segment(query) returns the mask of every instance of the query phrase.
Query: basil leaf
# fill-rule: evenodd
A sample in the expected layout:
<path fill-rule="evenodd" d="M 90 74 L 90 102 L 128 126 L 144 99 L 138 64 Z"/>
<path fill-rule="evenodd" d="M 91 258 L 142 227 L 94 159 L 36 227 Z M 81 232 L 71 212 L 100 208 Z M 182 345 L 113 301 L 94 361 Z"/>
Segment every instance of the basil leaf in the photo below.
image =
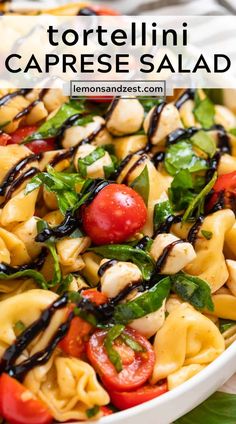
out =
<path fill-rule="evenodd" d="M 234 129 L 230 129 L 229 133 L 235 136 L 236 136 L 236 128 L 232 128 Z"/>
<path fill-rule="evenodd" d="M 209 182 L 196 197 L 192 200 L 184 214 L 183 218 L 183 222 L 184 222 L 190 218 L 197 207 L 198 207 L 198 215 L 199 215 L 204 212 L 204 205 L 205 199 L 208 193 L 210 192 L 214 185 L 216 181 L 217 177 L 217 172 L 215 172 L 212 178 Z"/>
<path fill-rule="evenodd" d="M 55 137 L 58 133 L 61 127 L 66 120 L 72 116 L 81 113 L 85 112 L 84 104 L 82 103 L 69 102 L 62 105 L 58 111 L 55 115 L 40 126 L 36 132 L 32 134 L 24 140 L 25 143 L 29 142 L 33 140 L 48 138 Z M 92 115 L 87 115 L 89 116 L 82 117 L 75 121 L 72 125 L 85 125 L 92 121 Z"/>
<path fill-rule="evenodd" d="M 113 318 L 116 323 L 124 324 L 125 325 L 138 318 L 140 318 L 158 310 L 161 306 L 164 300 L 168 297 L 170 290 L 171 285 L 171 281 L 169 277 L 166 277 L 159 282 L 153 287 L 149 290 L 137 298 L 131 301 L 116 306 Z"/>
<path fill-rule="evenodd" d="M 215 109 L 214 105 L 210 99 L 206 97 L 205 99 L 201 100 L 199 97 L 197 90 L 196 89 L 195 100 L 195 107 L 193 111 L 193 113 L 197 121 L 201 124 L 203 128 L 210 128 L 214 123 Z"/>
<path fill-rule="evenodd" d="M 165 222 L 168 217 L 173 214 L 173 210 L 169 200 L 168 200 L 155 204 L 154 209 L 153 221 L 154 223 L 154 231 L 156 231 L 159 226 L 164 222 Z"/>
<path fill-rule="evenodd" d="M 149 179 L 149 175 L 147 165 L 146 165 L 138 177 L 134 180 L 130 186 L 142 197 L 146 205 L 148 204 L 149 192 L 150 188 Z"/>
<path fill-rule="evenodd" d="M 136 341 L 131 337 L 124 332 L 120 335 L 121 338 L 125 343 L 128 346 L 135 352 L 145 352 L 145 350 L 143 346 Z"/>
<path fill-rule="evenodd" d="M 41 273 L 35 270 L 31 269 L 26 269 L 28 270 L 18 271 L 15 273 L 9 275 L 4 273 L 5 272 L 0 272 L 0 280 L 8 280 L 20 278 L 30 278 L 34 279 L 37 284 L 43 289 L 48 289 L 48 284 Z"/>
<path fill-rule="evenodd" d="M 203 230 L 201 230 L 201 234 L 206 238 L 204 239 L 210 240 L 212 238 L 213 234 L 211 231 Z"/>
<path fill-rule="evenodd" d="M 157 98 L 153 97 L 147 98 L 140 97 L 139 100 L 139 101 L 142 105 L 144 109 L 145 114 L 147 114 L 152 108 L 157 106 L 158 104 L 163 103 L 163 99 L 159 97 Z"/>
<path fill-rule="evenodd" d="M 225 424 L 235 424 L 236 420 L 236 395 L 227 393 L 220 392 L 216 392 L 209 398 L 200 405 L 184 416 L 176 421 L 175 420 L 175 424 Z"/>
<path fill-rule="evenodd" d="M 53 279 L 49 282 L 48 283 L 48 287 L 55 287 L 55 286 L 60 284 L 62 277 L 59 261 L 54 240 L 50 239 L 44 242 L 45 244 L 49 250 L 52 256 L 54 264 L 54 272 Z M 47 222 L 43 220 L 38 220 L 37 223 L 37 232 L 39 233 L 41 232 L 45 229 L 49 228 Z"/>
<path fill-rule="evenodd" d="M 117 372 L 120 372 L 122 369 L 122 362 L 119 354 L 113 347 L 113 343 L 121 334 L 124 330 L 125 326 L 117 324 L 119 325 L 116 325 L 110 329 L 105 337 L 104 341 L 104 345 L 108 356 L 111 362 L 114 366 Z"/>
<path fill-rule="evenodd" d="M 185 273 L 180 273 L 170 278 L 173 284 L 172 287 L 173 291 L 177 294 L 184 300 L 188 302 L 196 308 L 201 309 L 207 308 L 210 312 L 214 310 L 214 306 L 212 301 L 211 292 L 210 288 L 207 282 L 195 276 L 192 276 Z"/>
<path fill-rule="evenodd" d="M 216 151 L 216 144 L 212 138 L 205 132 L 201 130 L 196 133 L 191 137 L 191 141 L 195 147 L 199 148 L 201 150 L 205 153 L 211 158 L 213 157 Z"/>
<path fill-rule="evenodd" d="M 219 104 L 223 105 L 224 103 L 224 90 L 222 89 L 204 89 L 204 91 L 208 98 L 215 104 Z"/>
<path fill-rule="evenodd" d="M 78 195 L 76 191 L 76 185 L 84 182 L 84 181 L 79 174 L 73 173 L 59 172 L 55 171 L 53 167 L 49 166 L 47 168 L 47 172 L 43 172 L 36 175 L 31 180 L 27 185 L 25 189 L 25 194 L 27 194 L 38 188 L 42 185 L 50 192 L 55 193 L 60 211 L 64 214 L 69 210 L 73 209 L 76 207 L 78 200 Z"/>
<path fill-rule="evenodd" d="M 150 255 L 146 252 L 140 249 L 127 245 L 122 245 L 116 244 L 118 245 L 112 244 L 114 245 L 107 245 L 89 248 L 88 250 L 97 253 L 97 254 L 109 259 L 116 259 L 122 261 L 130 261 L 137 265 L 140 269 L 142 273 L 143 278 L 146 280 L 150 279 L 151 276 L 154 269 L 154 263 Z"/>
<path fill-rule="evenodd" d="M 192 146 L 189 142 L 185 141 L 181 141 L 177 143 L 172 145 L 167 149 L 164 162 L 167 172 L 174 177 L 176 173 L 181 170 L 186 169 L 191 173 L 200 171 L 208 169 L 208 164 L 206 160 L 199 157 L 194 153 Z"/>
<path fill-rule="evenodd" d="M 192 176 L 188 170 L 180 170 L 175 176 L 168 191 L 169 197 L 171 204 L 172 208 L 176 211 L 180 211 L 188 207 L 188 206 L 194 198 L 194 191 L 193 193 L 194 186 Z"/>
<path fill-rule="evenodd" d="M 92 418 L 97 415 L 100 411 L 100 407 L 97 405 L 95 405 L 95 406 L 86 410 L 87 419 L 88 418 Z"/>
<path fill-rule="evenodd" d="M 219 318 L 219 328 L 221 333 L 223 333 L 232 327 L 236 325 L 236 321 L 234 321 L 232 320 Z"/>
<path fill-rule="evenodd" d="M 16 322 L 14 326 L 14 331 L 17 337 L 23 332 L 26 328 L 25 324 L 20 320 Z"/>
<path fill-rule="evenodd" d="M 78 159 L 78 167 L 80 175 L 84 178 L 87 176 L 87 167 L 91 165 L 95 162 L 101 158 L 105 155 L 105 150 L 101 147 L 97 147 L 96 149 L 86 156 L 82 158 Z"/>

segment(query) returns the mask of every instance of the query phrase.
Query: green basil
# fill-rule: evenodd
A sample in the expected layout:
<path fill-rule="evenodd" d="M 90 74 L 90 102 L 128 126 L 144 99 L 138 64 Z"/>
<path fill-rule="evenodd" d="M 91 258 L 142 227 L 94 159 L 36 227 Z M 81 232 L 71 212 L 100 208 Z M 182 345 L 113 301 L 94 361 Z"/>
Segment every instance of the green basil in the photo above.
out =
<path fill-rule="evenodd" d="M 16 322 L 14 326 L 14 331 L 17 337 L 23 332 L 26 328 L 25 324 L 20 320 Z"/>
<path fill-rule="evenodd" d="M 147 114 L 152 108 L 157 106 L 158 104 L 163 103 L 163 99 L 158 97 L 159 98 L 151 97 L 145 98 L 141 97 L 140 96 L 139 101 L 142 105 L 144 109 L 145 114 Z"/>
<path fill-rule="evenodd" d="M 131 186 L 143 199 L 146 205 L 148 204 L 149 192 L 150 191 L 149 176 L 147 165 L 146 165 L 138 177 L 132 182 Z"/>
<path fill-rule="evenodd" d="M 232 128 L 234 129 L 230 129 L 229 133 L 233 135 L 234 136 L 236 136 L 236 128 Z"/>
<path fill-rule="evenodd" d="M 0 280 L 10 280 L 20 278 L 30 278 L 34 279 L 37 284 L 43 289 L 48 289 L 48 284 L 45 279 L 41 273 L 35 270 L 31 269 L 26 269 L 28 270 L 18 271 L 15 273 L 9 275 L 4 273 L 5 272 L 0 272 Z"/>
<path fill-rule="evenodd" d="M 185 141 L 181 141 L 168 147 L 166 152 L 164 164 L 167 171 L 170 175 L 175 176 L 178 171 L 186 169 L 191 173 L 192 173 L 208 169 L 208 164 L 206 160 L 199 157 L 194 153 L 191 143 Z"/>
<path fill-rule="evenodd" d="M 95 406 L 86 410 L 87 419 L 88 417 L 89 419 L 92 418 L 97 415 L 100 411 L 100 407 L 97 405 L 95 405 Z"/>
<path fill-rule="evenodd" d="M 151 276 L 154 269 L 154 263 L 150 255 L 146 252 L 142 250 L 128 245 L 123 245 L 107 245 L 89 248 L 88 250 L 92 251 L 106 258 L 111 259 L 116 259 L 122 261 L 130 261 L 137 265 L 140 269 L 142 273 L 143 278 L 146 280 L 150 279 Z"/>
<path fill-rule="evenodd" d="M 216 181 L 217 177 L 217 172 L 215 172 L 212 178 L 209 182 L 193 200 L 192 200 L 184 214 L 183 218 L 183 222 L 184 222 L 190 218 L 191 218 L 196 208 L 198 209 L 197 216 L 198 214 L 198 216 L 204 212 L 204 205 L 205 199 L 208 193 L 210 192 L 214 185 Z"/>
<path fill-rule="evenodd" d="M 76 114 L 85 112 L 84 102 L 80 103 L 70 102 L 62 105 L 58 111 L 53 117 L 49 119 L 39 127 L 37 131 L 25 139 L 24 144 L 33 140 L 55 137 L 58 133 L 61 127 L 66 120 Z M 92 114 L 87 116 L 81 117 L 72 124 L 75 125 L 85 125 L 92 121 Z"/>
<path fill-rule="evenodd" d="M 212 138 L 205 132 L 202 130 L 196 133 L 191 137 L 191 141 L 193 145 L 201 150 L 205 153 L 211 158 L 213 157 L 216 151 L 216 144 Z"/>
<path fill-rule="evenodd" d="M 224 319 L 220 318 L 219 321 L 219 328 L 221 333 L 223 333 L 232 327 L 236 325 L 236 321 L 231 320 L 227 319 Z"/>
<path fill-rule="evenodd" d="M 236 420 L 236 395 L 227 393 L 220 392 L 216 392 L 209 398 L 200 405 L 184 416 L 176 421 L 175 420 L 175 424 L 235 424 Z"/>
<path fill-rule="evenodd" d="M 47 247 L 49 250 L 52 256 L 54 264 L 54 272 L 53 279 L 49 282 L 48 283 L 48 287 L 55 287 L 55 286 L 60 284 L 62 277 L 59 261 L 54 240 L 50 239 L 45 242 L 44 242 Z M 48 228 L 48 225 L 46 221 L 40 219 L 40 220 L 37 221 L 37 232 L 39 233 L 43 231 L 44 229 Z"/>
<path fill-rule="evenodd" d="M 166 220 L 169 216 L 173 214 L 173 210 L 169 200 L 167 200 L 156 204 L 154 207 L 153 224 L 154 222 L 154 231 L 156 231 L 159 226 L 166 221 Z"/>
<path fill-rule="evenodd" d="M 213 234 L 211 231 L 203 230 L 201 230 L 201 233 L 205 239 L 210 240 L 212 238 Z"/>
<path fill-rule="evenodd" d="M 143 346 L 136 341 L 131 337 L 129 336 L 124 332 L 120 335 L 121 338 L 125 343 L 128 346 L 135 352 L 144 352 L 145 350 Z"/>
<path fill-rule="evenodd" d="M 214 105 L 210 99 L 206 97 L 205 99 L 201 100 L 199 97 L 197 90 L 196 89 L 195 100 L 195 106 L 193 112 L 196 119 L 202 126 L 204 128 L 210 128 L 213 124 L 214 126 L 215 109 Z"/>
<path fill-rule="evenodd" d="M 88 177 L 87 176 L 87 167 L 91 165 L 95 162 L 101 158 L 105 155 L 105 151 L 102 147 L 98 147 L 86 156 L 78 159 L 78 167 L 80 175 L 84 178 Z"/>
<path fill-rule="evenodd" d="M 78 195 L 76 191 L 76 184 L 84 183 L 84 181 L 79 174 L 73 173 L 59 172 L 55 171 L 53 167 L 49 166 L 47 168 L 47 172 L 43 172 L 36 175 L 31 180 L 27 185 L 25 189 L 25 194 L 29 193 L 43 185 L 44 185 L 47 191 L 55 193 L 60 211 L 64 214 L 69 210 L 73 209 L 76 207 L 78 200 Z"/>
<path fill-rule="evenodd" d="M 183 169 L 176 174 L 174 178 L 168 191 L 169 197 L 171 204 L 172 208 L 176 211 L 181 211 L 187 208 L 194 198 L 194 187 L 193 180 L 192 176 L 188 170 Z"/>
<path fill-rule="evenodd" d="M 214 306 L 212 301 L 211 292 L 210 288 L 206 281 L 194 276 L 189 275 L 185 273 L 181 272 L 181 273 L 175 275 L 171 277 L 172 285 L 172 290 L 177 294 L 184 300 L 188 302 L 196 308 L 201 309 L 207 308 L 210 312 L 214 310 Z"/>
<path fill-rule="evenodd" d="M 104 345 L 108 356 L 111 362 L 114 366 L 117 372 L 120 372 L 122 369 L 122 362 L 119 354 L 113 347 L 113 343 L 121 334 L 124 330 L 124 326 L 119 324 L 114 326 L 110 329 L 105 337 L 104 341 Z"/>
<path fill-rule="evenodd" d="M 158 310 L 162 305 L 163 301 L 169 296 L 171 284 L 171 281 L 169 277 L 166 277 L 159 282 L 153 287 L 149 290 L 135 299 L 126 303 L 117 305 L 115 309 L 113 318 L 116 323 L 123 324 L 125 325 L 138 318 L 140 318 Z"/>

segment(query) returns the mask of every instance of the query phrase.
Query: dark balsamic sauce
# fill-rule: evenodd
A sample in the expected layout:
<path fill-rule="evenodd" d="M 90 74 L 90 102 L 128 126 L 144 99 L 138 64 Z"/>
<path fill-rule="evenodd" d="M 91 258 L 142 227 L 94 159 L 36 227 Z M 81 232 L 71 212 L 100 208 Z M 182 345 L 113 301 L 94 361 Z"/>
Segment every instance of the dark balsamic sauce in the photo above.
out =
<path fill-rule="evenodd" d="M 50 238 L 50 237 L 61 238 L 65 237 L 73 233 L 77 227 L 78 223 L 75 215 L 70 211 L 66 212 L 65 217 L 61 224 L 57 226 L 51 228 L 47 228 L 45 229 L 35 237 L 36 242 L 44 242 Z"/>
<path fill-rule="evenodd" d="M 160 164 L 164 161 L 165 157 L 165 152 L 163 151 L 159 151 L 161 152 L 156 153 L 152 158 L 151 160 L 154 164 L 157 169 L 159 165 Z"/>
<path fill-rule="evenodd" d="M 169 244 L 164 248 L 162 253 L 158 259 L 156 263 L 155 271 L 158 275 L 161 272 L 167 261 L 168 257 L 170 254 L 172 250 L 177 244 L 183 243 L 186 241 L 179 239 Z"/>
<path fill-rule="evenodd" d="M 154 109 L 151 116 L 148 131 L 148 140 L 149 148 L 151 148 L 152 143 L 152 139 L 154 135 L 156 132 L 162 112 L 166 104 L 167 103 L 163 102 L 159 104 L 154 108 Z"/>
<path fill-rule="evenodd" d="M 166 144 L 169 145 L 174 144 L 185 139 L 187 139 L 193 136 L 195 133 L 199 131 L 199 128 L 191 127 L 186 129 L 182 128 L 179 128 L 170 133 L 167 137 L 167 139 Z"/>
<path fill-rule="evenodd" d="M 131 153 L 129 154 L 123 159 L 114 173 L 113 177 L 116 179 L 117 179 L 126 166 L 129 162 L 132 157 L 135 153 Z"/>
<path fill-rule="evenodd" d="M 221 156 L 221 152 L 219 151 L 217 151 L 213 157 L 209 160 L 209 168 L 206 173 L 206 184 L 209 183 L 212 178 L 214 174 L 217 170 Z"/>
<path fill-rule="evenodd" d="M 21 89 L 14 92 L 8 94 L 0 98 L 0 107 L 4 105 L 9 101 L 18 96 L 24 96 L 28 94 L 28 93 L 32 91 L 32 89 Z"/>
<path fill-rule="evenodd" d="M 225 153 L 231 154 L 232 152 L 231 146 L 230 143 L 230 138 L 226 131 L 224 127 L 220 125 L 214 125 L 211 129 L 211 130 L 215 130 L 217 131 L 218 143 L 218 147 L 219 149 L 222 154 Z"/>
<path fill-rule="evenodd" d="M 55 140 L 56 138 L 56 142 L 60 147 L 65 131 L 68 129 L 80 118 L 83 116 L 79 113 L 74 115 L 73 115 L 66 120 L 61 126 L 57 134 Z"/>
<path fill-rule="evenodd" d="M 147 156 L 146 155 L 142 155 L 142 156 L 138 158 L 135 162 L 130 168 L 127 173 L 123 181 L 125 183 L 128 179 L 129 177 L 136 168 L 144 162 L 147 158 Z"/>
<path fill-rule="evenodd" d="M 70 159 L 74 154 L 74 148 L 70 148 L 69 150 L 56 154 L 54 158 L 50 161 L 49 166 L 50 164 L 53 168 L 55 166 L 62 161 L 66 159 Z"/>
<path fill-rule="evenodd" d="M 101 265 L 98 270 L 98 276 L 101 277 L 102 277 L 107 270 L 117 263 L 117 260 L 113 259 L 110 260 Z"/>
<path fill-rule="evenodd" d="M 107 121 L 111 118 L 112 114 L 117 106 L 119 102 L 120 98 L 119 97 L 115 97 L 111 103 L 105 115 L 105 120 Z"/>
<path fill-rule="evenodd" d="M 4 201 L 1 205 L 1 207 L 4 207 L 6 204 L 11 198 L 15 190 L 21 186 L 27 179 L 31 178 L 35 175 L 40 172 L 38 168 L 34 167 L 32 167 L 29 169 L 24 173 L 20 175 L 17 179 L 13 181 L 5 197 Z"/>
<path fill-rule="evenodd" d="M 199 216 L 194 224 L 189 231 L 187 238 L 187 241 L 193 245 L 193 247 L 196 241 L 199 230 L 203 222 L 204 218 L 203 216 Z"/>
<path fill-rule="evenodd" d="M 48 308 L 42 312 L 41 316 L 35 321 L 27 328 L 23 332 L 10 347 L 6 349 L 0 362 L 0 373 L 7 372 L 12 376 L 21 380 L 23 379 L 27 371 L 28 371 L 38 364 L 39 354 L 44 353 L 44 355 L 47 348 L 49 352 L 52 353 L 51 346 L 51 342 L 48 347 L 41 352 L 37 352 L 37 358 L 35 358 L 35 355 L 25 361 L 21 365 L 14 366 L 15 361 L 19 358 L 22 353 L 33 340 L 39 335 L 41 331 L 45 330 L 49 324 L 53 316 L 56 311 L 63 308 L 67 305 L 68 301 L 68 296 L 69 295 L 65 294 L 58 299 Z M 55 343 L 55 339 L 56 333 L 53 337 L 52 342 L 54 347 Z M 49 358 L 47 356 L 46 362 Z"/>
<path fill-rule="evenodd" d="M 97 16 L 97 13 L 93 10 L 87 7 L 80 9 L 79 10 L 77 14 L 77 16 Z"/>
<path fill-rule="evenodd" d="M 177 100 L 175 103 L 176 108 L 179 109 L 180 109 L 185 102 L 189 100 L 194 100 L 195 94 L 195 89 L 191 89 L 191 88 L 184 91 L 184 92 Z"/>
<path fill-rule="evenodd" d="M 180 215 L 169 215 L 166 219 L 157 229 L 154 234 L 154 238 L 158 235 L 164 233 L 169 233 L 172 225 L 176 223 L 178 223 L 182 221 L 182 216 Z"/>
<path fill-rule="evenodd" d="M 32 269 L 36 270 L 41 269 L 44 263 L 48 252 L 46 247 L 43 247 L 38 257 L 33 261 L 28 264 L 16 267 L 11 266 L 4 263 L 0 263 L 0 272 L 2 272 L 8 275 L 11 275 L 17 272 L 19 272 L 27 270 Z"/>
<path fill-rule="evenodd" d="M 28 163 L 39 160 L 43 157 L 41 153 L 39 154 L 32 154 L 24 158 L 19 160 L 8 172 L 4 178 L 3 181 L 0 186 L 0 194 L 1 196 L 5 194 L 8 187 L 13 181 L 19 173 Z"/>
<path fill-rule="evenodd" d="M 135 246 L 136 250 L 137 249 L 145 250 L 147 246 L 150 241 L 151 240 L 153 240 L 148 236 L 144 236 L 144 238 L 143 236 Z"/>

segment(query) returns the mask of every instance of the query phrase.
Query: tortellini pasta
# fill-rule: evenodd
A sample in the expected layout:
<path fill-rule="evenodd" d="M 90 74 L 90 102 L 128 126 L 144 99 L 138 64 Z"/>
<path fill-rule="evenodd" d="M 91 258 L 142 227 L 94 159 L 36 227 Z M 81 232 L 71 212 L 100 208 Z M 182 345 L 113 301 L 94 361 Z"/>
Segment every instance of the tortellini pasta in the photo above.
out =
<path fill-rule="evenodd" d="M 213 322 L 195 310 L 188 303 L 183 303 L 169 314 L 162 328 L 157 332 L 154 343 L 154 348 L 156 355 L 156 361 L 151 381 L 153 384 L 164 378 L 172 376 L 172 374 L 182 370 L 182 376 L 184 372 L 181 367 L 192 365 L 205 365 L 211 362 L 225 350 L 224 341 L 223 337 Z"/>

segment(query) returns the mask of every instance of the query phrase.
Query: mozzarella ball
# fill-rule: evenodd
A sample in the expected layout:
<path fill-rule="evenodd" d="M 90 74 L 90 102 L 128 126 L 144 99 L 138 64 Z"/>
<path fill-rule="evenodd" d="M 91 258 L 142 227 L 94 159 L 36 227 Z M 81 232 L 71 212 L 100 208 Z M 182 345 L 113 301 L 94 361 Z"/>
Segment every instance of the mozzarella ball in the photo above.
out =
<path fill-rule="evenodd" d="M 194 248 L 190 243 L 186 242 L 182 242 L 175 245 L 171 249 L 163 266 L 160 273 L 163 274 L 173 274 L 177 273 L 181 270 L 194 259 L 196 258 L 196 254 Z M 156 262 L 162 254 L 164 249 L 169 245 L 181 239 L 171 234 L 159 234 L 155 239 L 152 245 L 150 253 Z"/>
<path fill-rule="evenodd" d="M 87 167 L 87 176 L 91 178 L 104 178 L 105 176 L 104 170 L 104 166 L 110 166 L 112 165 L 112 161 L 110 156 L 108 152 L 105 151 L 105 152 L 104 156 L 103 156 Z M 84 144 L 79 147 L 76 152 L 74 160 L 74 164 L 77 170 L 79 170 L 78 163 L 78 159 L 80 159 L 84 158 L 94 151 L 96 147 L 89 144 Z"/>
<path fill-rule="evenodd" d="M 99 145 L 113 142 L 111 137 L 106 129 L 101 129 L 105 122 L 103 118 L 99 116 L 94 116 L 93 121 L 83 126 L 79 125 L 80 126 L 73 126 L 67 129 L 65 132 L 62 142 L 63 147 L 67 149 L 75 146 L 80 142 L 88 137 L 95 132 L 99 131 L 98 135 L 94 137 L 93 142 L 99 141 Z"/>
<path fill-rule="evenodd" d="M 183 128 L 178 109 L 172 104 L 166 104 L 162 110 L 158 120 L 157 119 L 156 127 L 153 132 L 151 139 L 151 143 L 154 145 L 164 145 L 165 140 L 168 135 L 172 132 L 179 128 Z M 144 121 L 144 130 L 147 135 L 151 124 L 152 117 L 155 107 L 153 107 L 149 112 Z"/>
<path fill-rule="evenodd" d="M 159 329 L 161 328 L 164 323 L 165 319 L 165 300 L 162 305 L 158 310 L 143 317 L 135 320 L 130 323 L 129 326 L 136 330 L 141 334 L 146 337 L 149 338 L 156 334 Z"/>
<path fill-rule="evenodd" d="M 109 132 L 114 135 L 119 136 L 130 134 L 137 132 L 140 128 L 142 124 L 144 117 L 144 111 L 143 107 L 139 101 L 135 98 L 129 99 L 124 99 L 120 98 L 115 104 L 112 104 L 111 107 L 111 111 L 107 119 L 106 125 Z M 112 105 L 115 107 L 112 109 Z"/>
<path fill-rule="evenodd" d="M 142 279 L 142 275 L 140 270 L 137 266 L 132 263 L 128 262 L 117 262 L 105 271 L 101 278 L 101 291 L 106 294 L 110 299 L 118 295 L 124 288 L 130 284 L 140 281 Z M 108 260 L 102 260 L 101 265 L 103 264 Z"/>

